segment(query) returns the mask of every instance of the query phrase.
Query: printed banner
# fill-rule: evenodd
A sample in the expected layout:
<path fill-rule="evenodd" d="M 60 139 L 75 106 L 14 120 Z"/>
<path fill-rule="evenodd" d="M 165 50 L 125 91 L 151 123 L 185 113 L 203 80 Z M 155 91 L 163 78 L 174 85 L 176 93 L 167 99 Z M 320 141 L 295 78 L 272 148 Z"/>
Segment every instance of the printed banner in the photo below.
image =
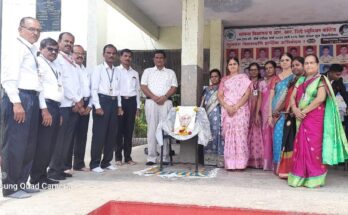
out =
<path fill-rule="evenodd" d="M 267 60 L 274 60 L 279 66 L 279 57 L 283 52 L 288 52 L 294 56 L 305 56 L 312 53 L 316 54 L 320 60 L 320 72 L 325 73 L 332 63 L 338 63 L 343 65 L 344 70 L 342 75 L 345 83 L 348 83 L 348 23 L 343 23 L 339 24 L 302 25 L 268 27 L 242 28 L 226 28 L 224 31 L 224 46 L 225 60 L 229 57 L 237 57 L 240 61 L 242 71 L 248 72 L 247 68 L 251 62 L 257 62 L 262 67 Z"/>

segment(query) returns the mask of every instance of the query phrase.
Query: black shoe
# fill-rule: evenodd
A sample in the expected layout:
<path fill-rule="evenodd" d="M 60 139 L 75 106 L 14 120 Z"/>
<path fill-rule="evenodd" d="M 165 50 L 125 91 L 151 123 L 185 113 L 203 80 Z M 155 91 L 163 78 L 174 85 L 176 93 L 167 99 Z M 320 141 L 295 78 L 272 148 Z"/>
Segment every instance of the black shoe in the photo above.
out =
<path fill-rule="evenodd" d="M 58 174 L 56 175 L 49 175 L 48 177 L 49 179 L 56 180 L 56 181 L 59 180 L 64 180 L 67 178 L 65 176 Z"/>
<path fill-rule="evenodd" d="M 63 172 L 63 173 L 60 174 L 64 177 L 72 177 L 72 174 Z"/>
<path fill-rule="evenodd" d="M 150 166 L 156 164 L 154 162 L 149 161 L 145 163 L 147 164 L 146 165 Z"/>
<path fill-rule="evenodd" d="M 165 165 L 169 165 L 169 162 L 167 162 L 163 161 L 162 164 Z"/>
<path fill-rule="evenodd" d="M 42 181 L 48 184 L 58 184 L 61 182 L 53 180 L 52 180 L 48 178 L 47 178 L 44 180 Z"/>

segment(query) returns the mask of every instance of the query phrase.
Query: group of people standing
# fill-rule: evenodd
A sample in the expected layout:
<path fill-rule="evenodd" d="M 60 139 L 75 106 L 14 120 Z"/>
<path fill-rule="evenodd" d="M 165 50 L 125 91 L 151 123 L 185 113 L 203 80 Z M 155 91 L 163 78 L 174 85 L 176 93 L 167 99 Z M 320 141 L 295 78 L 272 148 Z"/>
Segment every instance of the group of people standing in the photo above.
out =
<path fill-rule="evenodd" d="M 84 66 L 85 50 L 81 45 L 75 45 L 75 36 L 69 32 L 64 32 L 59 35 L 58 41 L 48 38 L 41 40 L 39 49 L 34 45 L 40 37 L 41 25 L 37 19 L 30 17 L 23 17 L 20 22 L 18 29 L 19 35 L 13 43 L 13 52 L 5 53 L 1 78 L 4 94 L 1 105 L 1 118 L 3 122 L 3 142 L 1 151 L 2 192 L 4 197 L 19 198 L 26 198 L 42 189 L 46 189 L 62 180 L 73 176 L 72 171 L 91 171 L 97 173 L 118 168 L 110 162 L 114 159 L 116 165 L 136 165 L 131 156 L 134 124 L 140 108 L 140 89 L 146 94 L 145 112 L 148 125 L 148 144 L 149 152 L 147 166 L 156 163 L 157 155 L 155 133 L 159 120 L 163 119 L 172 106 L 171 97 L 176 91 L 177 81 L 174 71 L 164 67 L 166 55 L 163 51 L 157 50 L 154 54 L 154 67 L 145 70 L 140 84 L 139 74 L 131 67 L 132 51 L 128 49 L 124 49 L 119 52 L 120 66 L 114 66 L 117 55 L 117 48 L 111 44 L 104 45 L 103 54 L 104 61 L 93 69 L 88 69 Z M 90 114 L 93 120 L 91 151 L 91 159 L 88 169 L 84 162 L 89 121 Z M 166 151 L 166 158 L 170 152 Z"/>
<path fill-rule="evenodd" d="M 347 97 L 346 90 L 341 85 L 337 85 L 341 71 L 335 63 L 327 76 L 319 74 L 319 61 L 317 56 L 310 54 L 304 58 L 300 57 L 293 58 L 290 53 L 284 53 L 280 56 L 279 63 L 282 71 L 276 75 L 276 63 L 272 59 L 264 64 L 266 71 L 264 77 L 261 77 L 260 67 L 256 62 L 249 65 L 249 74 L 240 73 L 240 67 L 238 58 L 228 58 L 227 63 L 227 76 L 221 77 L 220 71 L 215 69 L 210 72 L 211 85 L 204 90 L 203 94 L 202 103 L 206 109 L 210 120 L 213 139 L 205 149 L 205 162 L 230 170 L 242 170 L 248 167 L 272 171 L 281 178 L 287 179 L 290 186 L 320 187 L 324 185 L 327 172 L 327 165 L 336 165 L 348 159 L 348 145 L 336 101 L 336 96 L 338 92 Z M 212 163 L 212 155 L 215 155 Z"/>
<path fill-rule="evenodd" d="M 61 33 L 57 41 L 51 38 L 46 38 L 41 41 L 39 51 L 34 44 L 40 37 L 41 26 L 37 19 L 30 17 L 23 17 L 18 28 L 19 35 L 13 43 L 13 51 L 4 55 L 1 83 L 5 91 L 1 105 L 1 116 L 4 126 L 4 137 L 1 152 L 2 192 L 5 197 L 26 198 L 38 190 L 26 185 L 30 175 L 30 184 L 37 185 L 41 188 L 72 176 L 71 170 L 89 171 L 84 162 L 87 135 L 90 111 L 93 117 L 93 132 L 91 150 L 90 170 L 97 173 L 118 168 L 110 163 L 115 156 L 115 165 L 136 164 L 131 157 L 134 123 L 140 107 L 140 89 L 146 95 L 145 110 L 147 126 L 148 155 L 146 165 L 154 165 L 158 160 L 157 143 L 155 135 L 158 123 L 165 119 L 172 106 L 171 96 L 176 92 L 178 85 L 176 76 L 174 71 L 165 67 L 165 52 L 158 50 L 154 52 L 154 67 L 145 69 L 140 82 L 138 72 L 131 68 L 132 50 L 124 49 L 120 51 L 120 66 L 114 66 L 117 50 L 113 44 L 106 44 L 103 49 L 104 61 L 91 71 L 83 66 L 85 51 L 81 45 L 74 45 L 75 37 L 70 31 Z M 249 65 L 249 75 L 241 73 L 238 58 L 228 58 L 227 63 L 227 75 L 222 77 L 220 71 L 215 69 L 210 72 L 211 85 L 204 90 L 201 104 L 206 108 L 212 132 L 212 140 L 205 149 L 205 163 L 232 170 L 241 170 L 250 167 L 273 171 L 282 178 L 288 178 L 289 185 L 315 187 L 324 185 L 327 172 L 327 165 L 335 165 L 348 159 L 348 144 L 338 112 L 335 96 L 339 91 L 347 96 L 342 87 L 332 89 L 331 83 L 339 80 L 338 75 L 328 75 L 329 79 L 319 74 L 319 61 L 316 55 L 310 54 L 304 58 L 300 57 L 293 58 L 291 54 L 285 53 L 280 56 L 281 73 L 275 74 L 277 64 L 273 60 L 265 63 L 266 73 L 262 80 L 259 66 L 256 62 Z M 168 163 L 169 150 L 165 147 L 163 162 Z"/>

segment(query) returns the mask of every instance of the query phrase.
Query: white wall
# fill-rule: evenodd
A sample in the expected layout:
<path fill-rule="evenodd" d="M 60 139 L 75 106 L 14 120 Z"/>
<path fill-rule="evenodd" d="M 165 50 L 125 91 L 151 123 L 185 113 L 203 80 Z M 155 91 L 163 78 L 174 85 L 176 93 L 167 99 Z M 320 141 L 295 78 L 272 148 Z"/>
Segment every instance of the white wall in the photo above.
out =
<path fill-rule="evenodd" d="M 80 44 L 86 49 L 92 47 L 89 52 L 88 61 L 94 64 L 100 63 L 102 58 L 101 54 L 103 46 L 108 43 L 114 44 L 119 49 L 128 48 L 134 50 L 172 49 L 181 49 L 181 26 L 160 28 L 160 38 L 158 41 L 154 40 L 142 31 L 117 11 L 102 0 L 62 0 L 61 32 L 66 31 L 73 33 L 75 36 L 75 44 Z M 22 17 L 29 16 L 36 17 L 36 0 L 3 0 L 3 16 L 2 43 L 2 54 L 11 50 L 11 44 L 7 42 L 18 36 L 18 30 L 19 22 Z M 51 37 L 57 40 L 60 32 L 42 32 L 37 45 L 38 47 L 41 40 L 47 37 Z M 204 48 L 209 48 L 209 26 L 206 26 L 204 32 Z M 88 28 L 91 31 L 92 20 L 97 22 L 97 28 L 93 29 L 103 31 L 96 34 L 93 32 L 88 32 Z M 98 7 L 93 10 L 94 4 Z M 89 6 L 93 6 L 89 12 Z M 101 8 L 103 12 L 97 10 Z M 95 17 L 92 16 L 95 12 Z M 91 45 L 96 44 L 96 47 Z"/>
<path fill-rule="evenodd" d="M 107 37 L 107 41 L 109 41 L 113 44 L 119 49 L 127 48 L 135 50 L 142 50 L 165 49 L 181 49 L 181 26 L 175 27 L 164 27 L 160 28 L 160 33 L 158 41 L 153 39 L 142 31 L 135 25 L 116 10 L 107 4 L 107 18 L 108 22 Z M 206 26 L 204 32 L 204 48 L 209 48 L 209 26 Z"/>
<path fill-rule="evenodd" d="M 84 0 L 62 0 L 62 10 L 61 27 L 61 31 L 69 31 L 75 35 L 75 43 L 86 47 L 87 43 L 87 13 L 88 1 Z M 2 44 L 5 49 L 1 51 L 6 51 L 9 44 L 8 41 L 18 36 L 18 28 L 21 17 L 29 16 L 36 17 L 36 0 L 3 0 L 3 15 Z M 51 37 L 57 40 L 60 32 L 42 32 L 39 41 L 47 37 Z"/>

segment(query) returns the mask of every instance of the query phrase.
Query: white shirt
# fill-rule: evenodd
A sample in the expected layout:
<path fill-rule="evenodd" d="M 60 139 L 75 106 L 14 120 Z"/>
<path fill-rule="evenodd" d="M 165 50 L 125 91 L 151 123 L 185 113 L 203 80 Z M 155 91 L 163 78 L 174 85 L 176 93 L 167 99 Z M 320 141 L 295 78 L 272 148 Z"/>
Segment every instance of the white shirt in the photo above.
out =
<path fill-rule="evenodd" d="M 164 68 L 161 69 L 163 70 L 158 70 L 158 69 L 155 65 L 155 67 L 145 69 L 141 79 L 141 85 L 147 85 L 147 86 L 152 93 L 157 96 L 162 96 L 166 94 L 172 86 L 173 87 L 177 87 L 178 85 L 176 75 L 174 71 L 170 69 Z"/>
<path fill-rule="evenodd" d="M 82 87 L 82 95 L 84 98 L 88 98 L 91 97 L 91 74 L 90 70 L 86 69 L 87 68 L 83 65 L 74 64 L 78 67 L 77 68 L 79 71 L 81 79 Z M 92 107 L 92 102 L 90 99 L 88 106 L 91 107 Z"/>
<path fill-rule="evenodd" d="M 38 56 L 38 60 L 40 71 L 41 76 L 42 74 L 42 79 L 43 89 L 40 93 L 39 97 L 40 107 L 42 109 L 47 108 L 46 104 L 45 99 L 49 99 L 53 100 L 57 102 L 61 102 L 63 98 L 64 94 L 61 75 L 61 69 L 59 65 L 56 61 L 51 62 L 42 55 Z"/>
<path fill-rule="evenodd" d="M 18 37 L 15 41 L 12 42 L 11 51 L 3 53 L 2 67 L 1 76 L 1 83 L 11 102 L 13 103 L 17 103 L 21 102 L 19 95 L 19 89 L 34 90 L 39 92 L 43 89 L 39 79 L 39 71 L 36 54 L 38 50 L 35 45 L 31 44 L 22 37 Z"/>
<path fill-rule="evenodd" d="M 91 96 L 91 72 L 89 70 L 88 71 L 84 65 L 81 65 L 75 64 L 80 73 L 81 77 L 82 87 L 82 96 L 87 98 Z"/>
<path fill-rule="evenodd" d="M 108 96 L 117 96 L 118 98 L 118 104 L 119 108 L 121 106 L 120 85 L 120 72 L 121 71 L 117 70 L 113 65 L 111 69 L 105 61 L 104 63 L 100 64 L 93 70 L 92 75 L 92 85 L 91 89 L 92 97 L 92 103 L 96 109 L 102 108 L 101 107 L 99 102 L 99 98 L 98 94 L 102 94 Z"/>
<path fill-rule="evenodd" d="M 120 65 L 119 66 L 115 68 L 118 69 L 120 72 L 120 95 L 123 96 L 127 96 L 129 97 L 136 96 L 137 106 L 138 109 L 140 109 L 140 89 L 139 76 L 138 72 L 133 69 L 130 67 L 128 71 L 124 66 Z"/>
<path fill-rule="evenodd" d="M 71 107 L 82 99 L 82 93 L 80 75 L 79 71 L 76 66 L 71 59 L 71 57 L 62 52 L 60 52 L 56 60 L 57 62 L 60 66 L 62 70 L 62 79 L 64 91 L 64 97 L 61 103 L 61 107 Z"/>

